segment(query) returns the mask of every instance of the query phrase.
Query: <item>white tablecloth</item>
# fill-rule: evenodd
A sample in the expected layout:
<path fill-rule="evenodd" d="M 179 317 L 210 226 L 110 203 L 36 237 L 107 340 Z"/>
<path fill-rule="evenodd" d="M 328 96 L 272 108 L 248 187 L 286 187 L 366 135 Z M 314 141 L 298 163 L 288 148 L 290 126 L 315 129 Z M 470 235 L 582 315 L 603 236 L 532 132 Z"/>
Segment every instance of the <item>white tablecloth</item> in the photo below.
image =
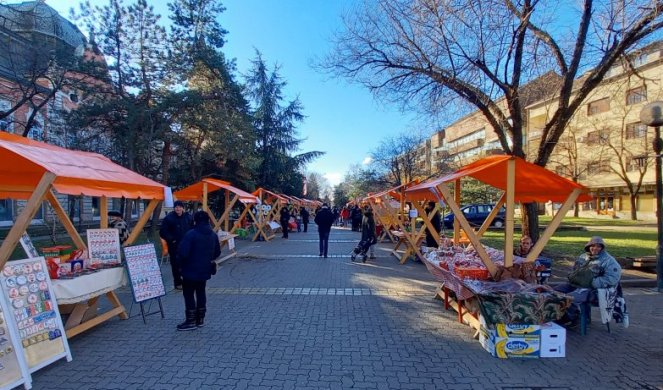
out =
<path fill-rule="evenodd" d="M 52 280 L 53 291 L 57 299 L 57 304 L 71 304 L 81 302 L 114 290 L 127 284 L 127 277 L 124 267 L 106 269 L 87 275 L 81 276 L 71 279 L 62 279 Z"/>

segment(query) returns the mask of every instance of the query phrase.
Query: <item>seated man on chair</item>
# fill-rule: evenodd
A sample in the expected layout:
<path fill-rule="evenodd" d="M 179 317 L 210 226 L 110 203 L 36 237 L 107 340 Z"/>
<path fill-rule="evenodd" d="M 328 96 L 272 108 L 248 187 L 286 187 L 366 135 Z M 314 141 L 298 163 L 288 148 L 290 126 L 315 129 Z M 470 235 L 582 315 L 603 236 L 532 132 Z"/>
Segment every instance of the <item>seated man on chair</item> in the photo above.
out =
<path fill-rule="evenodd" d="M 572 271 L 568 276 L 569 282 L 556 286 L 555 290 L 571 295 L 574 299 L 574 305 L 571 306 L 562 320 L 565 324 L 574 324 L 579 318 L 579 310 L 577 304 L 587 302 L 591 299 L 590 294 L 600 288 L 615 288 L 619 283 L 621 275 L 621 267 L 614 257 L 607 252 L 604 240 L 599 236 L 593 236 L 585 246 L 585 251 L 577 258 Z"/>

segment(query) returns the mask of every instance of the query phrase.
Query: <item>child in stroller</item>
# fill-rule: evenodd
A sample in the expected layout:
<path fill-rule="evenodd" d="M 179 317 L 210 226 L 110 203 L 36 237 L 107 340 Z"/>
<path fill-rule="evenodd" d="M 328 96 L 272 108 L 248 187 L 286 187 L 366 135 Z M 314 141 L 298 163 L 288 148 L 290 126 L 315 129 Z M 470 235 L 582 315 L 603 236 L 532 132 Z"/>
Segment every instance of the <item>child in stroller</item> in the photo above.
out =
<path fill-rule="evenodd" d="M 354 263 L 358 254 L 362 256 L 362 262 L 366 263 L 367 257 L 367 253 L 372 245 L 377 242 L 376 229 L 372 210 L 367 205 L 364 209 L 364 213 L 362 223 L 362 237 L 358 245 L 353 250 L 351 254 L 351 259 Z"/>
<path fill-rule="evenodd" d="M 366 262 L 367 258 L 367 254 L 370 248 L 375 242 L 375 237 L 370 237 L 367 239 L 361 240 L 357 245 L 351 252 L 351 260 L 354 262 L 358 256 L 362 256 L 362 262 Z"/>

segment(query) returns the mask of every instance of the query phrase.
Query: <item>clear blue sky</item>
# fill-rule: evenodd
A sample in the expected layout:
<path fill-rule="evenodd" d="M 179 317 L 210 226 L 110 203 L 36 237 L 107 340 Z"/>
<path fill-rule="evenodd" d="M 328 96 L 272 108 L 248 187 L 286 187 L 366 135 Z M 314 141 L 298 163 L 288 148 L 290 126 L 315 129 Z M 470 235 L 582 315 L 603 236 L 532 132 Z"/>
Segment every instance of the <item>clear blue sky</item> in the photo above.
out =
<path fill-rule="evenodd" d="M 364 87 L 320 73 L 309 66 L 313 61 L 326 55 L 330 50 L 330 38 L 333 32 L 341 28 L 341 14 L 353 5 L 353 0 L 224 0 L 223 4 L 227 10 L 220 16 L 220 23 L 228 32 L 224 52 L 228 58 L 235 58 L 239 72 L 246 72 L 250 67 L 250 62 L 255 56 L 255 49 L 259 49 L 270 68 L 277 63 L 281 67 L 279 73 L 288 83 L 284 93 L 289 101 L 298 95 L 307 117 L 298 129 L 300 137 L 306 139 L 301 151 L 325 151 L 325 155 L 309 165 L 308 170 L 318 172 L 326 176 L 332 184 L 337 184 L 351 164 L 361 163 L 378 144 L 381 138 L 415 128 L 415 114 L 401 114 L 396 106 L 386 106 L 374 100 L 371 94 Z M 79 0 L 46 0 L 48 4 L 67 17 L 72 6 L 78 7 Z M 165 20 L 167 13 L 166 0 L 147 0 Z M 106 4 L 104 0 L 92 0 L 92 4 Z"/>

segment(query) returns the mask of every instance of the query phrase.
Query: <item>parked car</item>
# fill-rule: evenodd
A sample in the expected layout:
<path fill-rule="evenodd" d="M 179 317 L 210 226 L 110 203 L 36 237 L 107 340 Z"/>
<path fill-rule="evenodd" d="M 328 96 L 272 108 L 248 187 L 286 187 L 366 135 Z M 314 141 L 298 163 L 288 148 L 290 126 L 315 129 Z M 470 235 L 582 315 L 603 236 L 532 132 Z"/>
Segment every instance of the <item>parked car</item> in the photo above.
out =
<path fill-rule="evenodd" d="M 490 213 L 493 209 L 495 205 L 491 204 L 473 204 L 461 207 L 461 210 L 470 224 L 473 226 L 481 226 Z M 503 206 L 493 220 L 491 226 L 499 228 L 504 226 L 506 208 Z M 450 213 L 443 218 L 443 222 L 446 228 L 450 229 L 453 228 L 454 218 L 453 213 Z"/>

